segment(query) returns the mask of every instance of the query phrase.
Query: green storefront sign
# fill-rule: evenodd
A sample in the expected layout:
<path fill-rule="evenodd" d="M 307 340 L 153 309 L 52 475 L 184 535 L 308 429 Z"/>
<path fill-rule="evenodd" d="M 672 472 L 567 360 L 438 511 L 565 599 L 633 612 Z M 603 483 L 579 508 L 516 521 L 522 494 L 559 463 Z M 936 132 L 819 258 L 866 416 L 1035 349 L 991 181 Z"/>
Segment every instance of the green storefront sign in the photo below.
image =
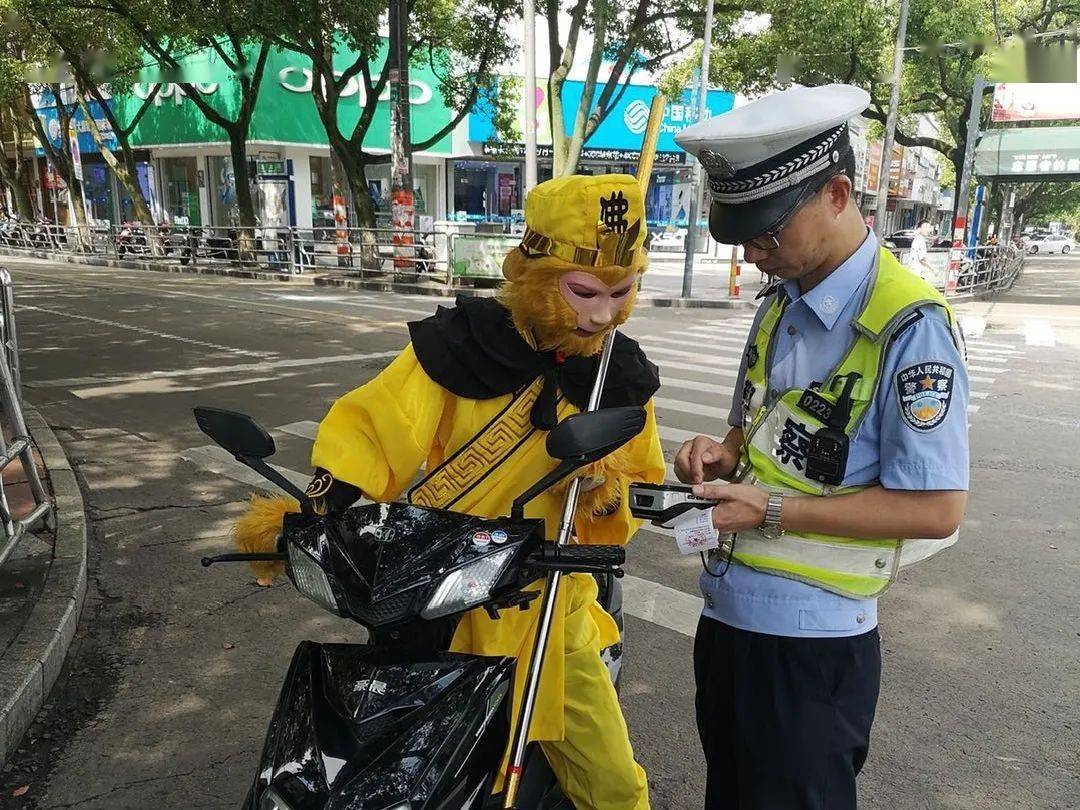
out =
<path fill-rule="evenodd" d="M 309 60 L 294 52 L 275 49 L 269 54 L 248 140 L 328 146 L 328 140 L 311 94 L 312 76 Z M 174 84 L 165 84 L 132 135 L 132 146 L 144 147 L 219 142 L 227 142 L 226 132 L 206 119 L 198 107 Z M 205 51 L 183 59 L 182 67 L 203 97 L 228 118 L 234 118 L 240 102 L 239 87 L 230 70 L 213 51 Z M 413 142 L 425 140 L 450 123 L 454 113 L 445 106 L 437 78 L 428 66 L 410 67 L 411 128 Z M 366 98 L 360 77 L 354 78 L 345 89 L 339 103 L 340 129 L 348 134 L 359 119 Z M 388 86 L 381 95 L 364 143 L 364 148 L 389 150 L 390 114 Z M 114 99 L 121 121 L 130 120 L 151 90 L 152 75 L 144 73 L 144 82 L 134 86 L 132 93 Z M 451 154 L 451 136 L 447 134 L 426 151 L 441 154 Z M 335 69 L 345 70 L 356 56 L 344 51 L 335 58 Z M 376 77 L 382 68 L 386 43 L 371 68 Z"/>

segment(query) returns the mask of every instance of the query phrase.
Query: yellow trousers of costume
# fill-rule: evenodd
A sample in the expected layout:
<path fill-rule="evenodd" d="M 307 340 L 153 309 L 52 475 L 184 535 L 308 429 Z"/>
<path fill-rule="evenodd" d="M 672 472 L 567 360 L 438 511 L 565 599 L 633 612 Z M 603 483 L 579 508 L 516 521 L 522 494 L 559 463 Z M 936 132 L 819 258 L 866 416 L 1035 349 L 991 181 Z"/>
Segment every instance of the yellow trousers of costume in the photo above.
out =
<path fill-rule="evenodd" d="M 648 788 L 645 771 L 635 760 L 628 738 L 628 732 L 608 670 L 601 658 L 598 632 L 587 606 L 581 606 L 566 616 L 565 690 L 564 697 L 564 740 L 539 742 L 564 792 L 578 810 L 649 810 Z"/>
<path fill-rule="evenodd" d="M 566 607 L 552 632 L 561 631 L 561 638 L 550 637 L 541 683 L 541 698 L 551 685 L 550 676 L 558 670 L 563 685 L 562 718 L 534 714 L 529 739 L 541 735 L 538 741 L 564 793 L 578 810 L 649 810 L 647 777 L 643 768 L 635 761 L 626 725 L 608 669 L 601 657 L 602 648 L 617 640 L 617 631 L 611 619 L 596 602 L 597 588 L 595 580 L 588 575 L 573 575 L 563 579 L 558 602 Z M 529 657 L 527 653 L 518 657 L 512 716 L 516 723 Z M 549 702 L 542 699 L 537 702 L 537 712 L 555 710 Z M 551 739 L 553 726 L 561 729 L 560 739 Z M 509 749 L 503 764 L 504 775 L 508 767 Z M 533 634 L 530 632 L 526 649 L 531 650 Z M 501 779 L 494 790 L 502 790 Z"/>

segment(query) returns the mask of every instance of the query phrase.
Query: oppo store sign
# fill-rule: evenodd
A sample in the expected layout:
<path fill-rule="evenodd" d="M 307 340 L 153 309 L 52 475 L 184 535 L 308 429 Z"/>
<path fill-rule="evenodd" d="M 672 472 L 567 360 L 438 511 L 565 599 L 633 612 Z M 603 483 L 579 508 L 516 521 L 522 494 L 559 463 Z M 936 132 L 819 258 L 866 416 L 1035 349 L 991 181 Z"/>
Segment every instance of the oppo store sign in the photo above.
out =
<path fill-rule="evenodd" d="M 279 71 L 278 80 L 281 87 L 287 91 L 299 94 L 310 94 L 313 86 L 313 77 L 311 69 L 288 66 Z M 178 106 L 182 104 L 187 94 L 181 85 L 173 83 L 161 85 L 152 103 L 158 108 L 171 99 L 174 104 Z M 430 84 L 411 78 L 410 83 L 410 104 L 419 106 L 429 103 L 434 97 Z M 339 95 L 343 99 L 358 96 L 358 104 L 362 106 L 366 103 L 366 91 L 356 77 L 351 77 Z M 135 95 L 142 100 L 148 99 L 156 86 L 155 84 L 135 83 L 132 88 Z M 203 96 L 212 96 L 220 90 L 220 84 L 213 82 L 208 83 L 196 83 L 192 86 Z M 390 100 L 390 87 L 388 83 L 379 97 L 380 102 Z"/>
<path fill-rule="evenodd" d="M 279 83 L 286 90 L 297 93 L 311 93 L 313 85 L 313 75 L 311 69 L 289 66 L 280 70 L 278 74 Z M 414 79 L 410 79 L 410 103 L 414 105 L 425 105 L 433 99 L 433 92 L 427 83 Z M 361 106 L 366 103 L 366 92 L 361 82 L 355 76 L 350 78 L 340 94 L 341 99 L 359 95 L 358 102 Z M 381 102 L 390 100 L 390 87 L 388 82 L 378 100 Z M 335 76 L 340 76 L 341 72 L 336 72 Z"/>

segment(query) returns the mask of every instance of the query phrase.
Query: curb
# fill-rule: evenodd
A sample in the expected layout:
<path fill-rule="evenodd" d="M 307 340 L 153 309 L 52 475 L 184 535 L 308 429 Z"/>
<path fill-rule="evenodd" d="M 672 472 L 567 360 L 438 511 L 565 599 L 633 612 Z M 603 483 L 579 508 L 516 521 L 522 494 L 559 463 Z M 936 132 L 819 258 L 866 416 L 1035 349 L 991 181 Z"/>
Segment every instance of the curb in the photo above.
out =
<path fill-rule="evenodd" d="M 24 414 L 29 431 L 40 452 L 52 490 L 56 507 L 56 527 L 53 557 L 43 588 L 24 626 L 0 659 L 0 767 L 14 753 L 58 677 L 79 621 L 87 588 L 87 527 L 83 498 L 74 472 L 57 438 L 40 413 L 30 405 L 24 403 Z"/>
<path fill-rule="evenodd" d="M 451 299 L 460 294 L 481 297 L 495 296 L 497 288 L 475 287 L 457 287 L 448 290 L 444 287 L 415 281 L 396 281 L 389 279 L 344 277 L 336 275 L 295 274 L 207 265 L 164 265 L 153 262 L 110 258 L 99 256 L 80 256 L 36 250 L 24 251 L 0 247 L 0 255 L 31 258 L 91 266 L 108 267 L 156 272 L 226 277 L 252 280 L 293 283 L 301 285 L 432 296 Z M 638 296 L 636 307 L 732 309 L 756 308 L 756 303 L 746 300 L 668 297 L 662 296 Z"/>

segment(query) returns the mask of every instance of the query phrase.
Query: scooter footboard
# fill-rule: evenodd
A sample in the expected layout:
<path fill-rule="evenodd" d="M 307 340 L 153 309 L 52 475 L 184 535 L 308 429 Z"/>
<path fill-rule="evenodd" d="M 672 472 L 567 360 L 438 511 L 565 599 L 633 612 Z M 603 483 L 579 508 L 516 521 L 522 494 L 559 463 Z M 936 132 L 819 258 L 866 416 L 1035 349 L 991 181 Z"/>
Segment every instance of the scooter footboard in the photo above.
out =
<path fill-rule="evenodd" d="M 266 797 L 276 798 L 280 807 L 381 809 L 410 801 L 412 807 L 479 807 L 490 790 L 509 737 L 507 700 L 513 675 L 513 659 L 445 653 L 406 657 L 386 647 L 302 642 L 296 649 L 272 717 L 248 807 L 255 810 Z"/>

